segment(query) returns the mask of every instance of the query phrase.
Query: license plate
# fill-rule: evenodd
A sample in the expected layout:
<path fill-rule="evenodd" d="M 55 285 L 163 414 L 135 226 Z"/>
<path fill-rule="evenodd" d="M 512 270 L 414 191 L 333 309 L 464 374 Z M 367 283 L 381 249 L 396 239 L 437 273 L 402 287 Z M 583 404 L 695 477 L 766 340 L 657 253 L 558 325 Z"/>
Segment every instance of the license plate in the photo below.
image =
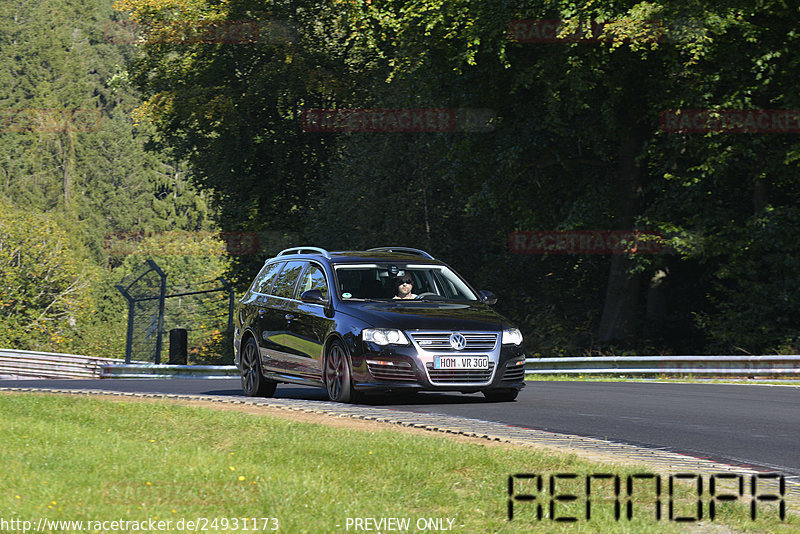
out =
<path fill-rule="evenodd" d="M 457 370 L 472 369 L 485 370 L 489 368 L 489 358 L 485 356 L 435 356 L 434 363 L 434 369 L 438 369 L 447 370 L 452 369 Z"/>

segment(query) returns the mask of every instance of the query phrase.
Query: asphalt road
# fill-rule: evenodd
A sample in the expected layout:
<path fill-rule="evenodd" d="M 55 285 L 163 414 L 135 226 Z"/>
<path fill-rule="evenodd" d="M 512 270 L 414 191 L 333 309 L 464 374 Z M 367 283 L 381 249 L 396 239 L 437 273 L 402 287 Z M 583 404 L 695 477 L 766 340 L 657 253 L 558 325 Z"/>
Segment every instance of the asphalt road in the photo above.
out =
<path fill-rule="evenodd" d="M 374 407 L 451 415 L 498 422 L 523 427 L 604 439 L 679 452 L 702 458 L 780 471 L 792 475 L 800 475 L 800 387 L 714 384 L 686 384 L 626 382 L 530 382 L 514 403 L 488 403 L 479 395 L 421 393 L 413 396 L 372 398 L 367 402 Z M 241 396 L 238 380 L 186 380 L 0 380 L 0 387 L 17 387 L 87 389 L 103 389 L 116 391 Z M 280 385 L 275 397 L 327 401 L 324 390 L 298 386 Z"/>

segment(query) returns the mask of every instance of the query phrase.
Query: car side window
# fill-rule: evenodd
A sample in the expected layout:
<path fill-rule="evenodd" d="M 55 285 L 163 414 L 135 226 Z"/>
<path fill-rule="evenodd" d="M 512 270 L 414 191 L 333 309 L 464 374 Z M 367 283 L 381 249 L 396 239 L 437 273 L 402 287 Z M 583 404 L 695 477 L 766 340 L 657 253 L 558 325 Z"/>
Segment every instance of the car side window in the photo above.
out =
<path fill-rule="evenodd" d="M 271 294 L 279 297 L 288 298 L 292 298 L 297 280 L 306 263 L 303 261 L 291 261 L 286 263 L 278 275 L 273 288 Z"/>
<path fill-rule="evenodd" d="M 279 271 L 283 263 L 273 263 L 264 266 L 252 285 L 252 292 L 267 294 L 271 285 Z"/>
<path fill-rule="evenodd" d="M 316 289 L 321 291 L 323 298 L 328 298 L 328 286 L 324 272 L 321 267 L 313 263 L 311 263 L 305 272 L 301 281 L 298 293 L 299 294 L 309 290 Z"/>

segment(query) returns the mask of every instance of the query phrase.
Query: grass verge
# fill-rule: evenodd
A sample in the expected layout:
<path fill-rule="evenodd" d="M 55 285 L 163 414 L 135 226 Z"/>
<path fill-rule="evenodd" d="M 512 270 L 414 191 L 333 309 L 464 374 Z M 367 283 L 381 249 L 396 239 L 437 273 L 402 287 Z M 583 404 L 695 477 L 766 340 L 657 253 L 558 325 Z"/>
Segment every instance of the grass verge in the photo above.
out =
<path fill-rule="evenodd" d="M 263 415 L 180 405 L 173 402 L 124 402 L 60 395 L 0 393 L 0 532 L 21 532 L 23 524 L 8 521 L 28 521 L 41 532 L 265 532 L 310 533 L 343 532 L 664 532 L 798 532 L 800 520 L 790 513 L 783 522 L 766 502 L 754 521 L 742 503 L 720 503 L 714 521 L 708 520 L 708 501 L 704 502 L 705 521 L 684 523 L 669 522 L 666 486 L 661 492 L 662 518 L 656 521 L 654 491 L 645 489 L 634 495 L 634 517 L 626 520 L 622 496 L 622 519 L 615 520 L 613 484 L 595 480 L 591 519 L 586 520 L 585 476 L 611 472 L 624 482 L 627 476 L 646 472 L 643 468 L 587 462 L 572 455 L 546 453 L 532 448 L 490 445 L 385 429 L 371 431 L 340 428 Z M 517 479 L 514 494 L 536 494 L 537 502 L 515 502 L 515 518 L 508 521 L 508 476 L 520 473 L 545 474 L 541 492 L 534 482 Z M 683 485 L 673 499 L 676 517 L 696 514 L 696 496 Z M 549 499 L 547 475 L 577 474 L 577 479 L 557 479 L 557 494 L 577 494 L 575 501 Z M 556 517 L 577 517 L 576 523 L 557 523 L 549 517 L 549 503 L 553 501 Z M 83 521 L 72 525 L 39 524 L 42 517 L 50 521 Z M 536 517 L 538 502 L 542 502 L 543 518 Z M 160 520 L 167 529 L 153 526 Z"/>

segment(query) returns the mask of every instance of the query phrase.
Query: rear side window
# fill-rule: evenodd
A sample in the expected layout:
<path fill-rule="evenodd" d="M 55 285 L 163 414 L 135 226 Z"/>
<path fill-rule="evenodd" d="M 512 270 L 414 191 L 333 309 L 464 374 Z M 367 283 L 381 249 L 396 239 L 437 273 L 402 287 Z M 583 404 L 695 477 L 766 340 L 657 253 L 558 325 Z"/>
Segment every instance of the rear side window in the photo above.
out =
<path fill-rule="evenodd" d="M 305 264 L 303 261 L 291 261 L 285 263 L 283 268 L 278 275 L 273 288 L 270 294 L 280 297 L 292 299 L 296 282 Z"/>
<path fill-rule="evenodd" d="M 271 285 L 279 271 L 282 263 L 273 263 L 264 266 L 254 281 L 252 287 L 252 291 L 258 293 L 268 293 Z"/>

